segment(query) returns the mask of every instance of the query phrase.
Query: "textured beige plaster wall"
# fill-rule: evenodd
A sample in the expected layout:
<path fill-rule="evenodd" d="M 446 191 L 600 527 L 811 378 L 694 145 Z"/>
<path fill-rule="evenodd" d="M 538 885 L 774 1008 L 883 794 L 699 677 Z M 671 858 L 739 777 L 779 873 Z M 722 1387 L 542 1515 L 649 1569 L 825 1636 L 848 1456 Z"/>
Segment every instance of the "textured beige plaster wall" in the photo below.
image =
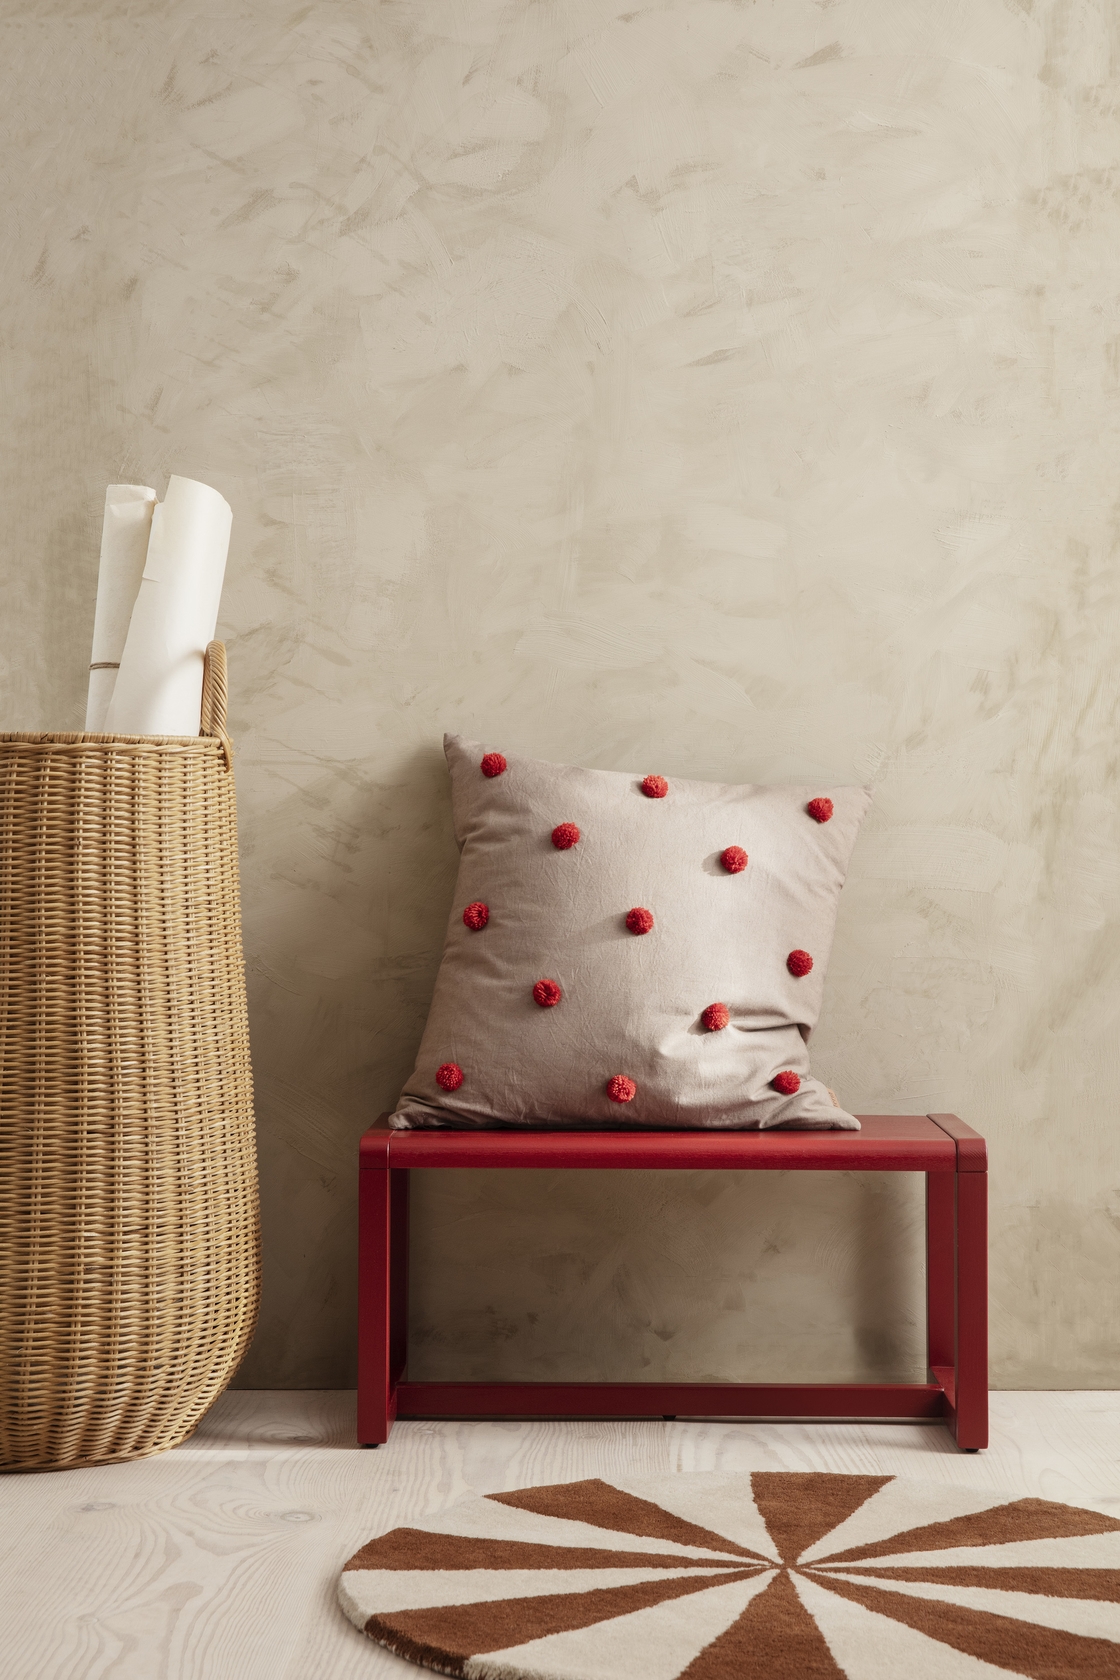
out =
<path fill-rule="evenodd" d="M 994 1374 L 1001 1385 L 1117 1385 L 1119 883 L 1115 786 L 1120 628 L 1115 551 L 1120 356 L 1117 11 L 1108 0 L 757 0 L 550 0 L 334 0 L 325 4 L 11 0 L 0 9 L 3 711 L 7 727 L 80 725 L 104 483 L 181 472 L 218 484 L 236 511 L 221 629 L 230 644 L 267 1242 L 265 1313 L 241 1382 L 319 1386 L 353 1379 L 355 1141 L 409 1069 L 433 983 L 455 863 L 438 737 L 447 725 L 544 758 L 723 779 L 872 779 L 878 794 L 846 892 L 815 1065 L 856 1110 L 958 1110 L 992 1143 Z M 920 1203 L 908 1182 L 693 1175 L 431 1177 L 416 1187 L 415 1367 L 424 1374 L 914 1375 L 921 1359 Z"/>

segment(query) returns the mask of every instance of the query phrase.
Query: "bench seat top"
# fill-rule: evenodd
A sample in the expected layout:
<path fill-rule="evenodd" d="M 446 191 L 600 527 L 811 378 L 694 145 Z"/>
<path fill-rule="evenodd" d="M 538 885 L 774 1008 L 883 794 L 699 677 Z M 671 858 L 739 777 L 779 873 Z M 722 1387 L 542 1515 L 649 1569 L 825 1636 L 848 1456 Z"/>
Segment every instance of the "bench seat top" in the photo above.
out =
<path fill-rule="evenodd" d="M 606 1168 L 876 1171 L 986 1171 L 986 1150 L 983 1138 L 955 1116 L 861 1115 L 862 1131 L 622 1130 L 561 1131 L 525 1128 L 412 1130 L 391 1130 L 385 1114 L 361 1138 L 361 1166 L 366 1169 L 405 1168 Z"/>

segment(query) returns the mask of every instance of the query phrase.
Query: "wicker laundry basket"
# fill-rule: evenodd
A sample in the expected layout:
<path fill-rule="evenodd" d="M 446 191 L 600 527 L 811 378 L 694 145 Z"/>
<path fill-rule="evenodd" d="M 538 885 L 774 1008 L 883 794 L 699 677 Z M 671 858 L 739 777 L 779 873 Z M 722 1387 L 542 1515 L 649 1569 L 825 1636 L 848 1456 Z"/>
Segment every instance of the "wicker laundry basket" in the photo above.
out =
<path fill-rule="evenodd" d="M 0 1465 L 8 1469 L 63 1468 L 137 1458 L 173 1447 L 191 1433 L 241 1361 L 255 1325 L 260 1283 L 258 1192 L 240 917 L 234 782 L 225 727 L 225 650 L 216 642 L 207 650 L 202 733 L 198 738 L 0 733 Z"/>

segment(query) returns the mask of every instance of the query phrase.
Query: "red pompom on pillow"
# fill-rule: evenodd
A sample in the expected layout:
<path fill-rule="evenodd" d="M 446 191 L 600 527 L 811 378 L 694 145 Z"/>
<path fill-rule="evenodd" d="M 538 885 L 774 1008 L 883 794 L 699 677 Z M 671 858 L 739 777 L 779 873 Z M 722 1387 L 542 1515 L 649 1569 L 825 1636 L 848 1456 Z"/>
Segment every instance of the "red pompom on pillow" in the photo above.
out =
<path fill-rule="evenodd" d="M 488 752 L 483 757 L 480 764 L 481 773 L 490 780 L 501 775 L 507 770 L 507 759 L 499 752 Z"/>
<path fill-rule="evenodd" d="M 719 1031 L 724 1029 L 728 1026 L 730 1019 L 730 1014 L 726 1005 L 721 1002 L 716 1002 L 706 1007 L 702 1012 L 701 1019 L 703 1025 L 707 1031 Z"/>
<path fill-rule="evenodd" d="M 653 799 L 661 799 L 666 797 L 669 785 L 666 779 L 659 775 L 647 775 L 641 783 L 641 790 L 646 797 Z"/>
<path fill-rule="evenodd" d="M 570 849 L 578 843 L 581 837 L 580 830 L 576 824 L 569 822 L 563 822 L 552 829 L 551 838 L 553 847 L 561 851 Z"/>
<path fill-rule="evenodd" d="M 727 872 L 733 874 L 741 872 L 746 868 L 748 861 L 748 854 L 740 846 L 729 846 L 722 851 L 720 858 L 721 864 Z"/>
<path fill-rule="evenodd" d="M 464 1082 L 464 1075 L 460 1066 L 452 1062 L 441 1064 L 435 1075 L 437 1084 L 445 1091 L 450 1092 L 458 1090 Z"/>
<path fill-rule="evenodd" d="M 562 996 L 561 988 L 556 982 L 550 979 L 541 979 L 534 986 L 532 992 L 533 998 L 537 1005 L 543 1008 L 551 1008 L 558 1004 Z"/>
<path fill-rule="evenodd" d="M 788 954 L 786 961 L 787 968 L 791 975 L 799 978 L 809 973 L 813 967 L 813 958 L 808 952 L 801 949 L 795 949 Z"/>
<path fill-rule="evenodd" d="M 634 1100 L 637 1093 L 637 1087 L 634 1081 L 626 1076 L 618 1074 L 611 1077 L 606 1083 L 606 1094 L 611 1101 L 618 1104 L 626 1104 Z"/>
<path fill-rule="evenodd" d="M 800 1089 L 801 1081 L 798 1075 L 791 1070 L 785 1070 L 778 1073 L 771 1082 L 774 1089 L 785 1096 L 795 1095 Z"/>
<path fill-rule="evenodd" d="M 634 907 L 628 913 L 625 919 L 627 927 L 632 934 L 643 935 L 649 932 L 654 926 L 654 918 L 652 912 L 643 907 Z"/>
<path fill-rule="evenodd" d="M 811 798 L 806 807 L 807 813 L 816 821 L 822 824 L 827 822 L 833 817 L 834 811 L 833 801 L 827 797 L 821 797 Z"/>
<path fill-rule="evenodd" d="M 467 905 L 463 912 L 462 921 L 472 931 L 478 931 L 486 927 L 490 917 L 489 907 L 481 901 L 476 901 Z"/>

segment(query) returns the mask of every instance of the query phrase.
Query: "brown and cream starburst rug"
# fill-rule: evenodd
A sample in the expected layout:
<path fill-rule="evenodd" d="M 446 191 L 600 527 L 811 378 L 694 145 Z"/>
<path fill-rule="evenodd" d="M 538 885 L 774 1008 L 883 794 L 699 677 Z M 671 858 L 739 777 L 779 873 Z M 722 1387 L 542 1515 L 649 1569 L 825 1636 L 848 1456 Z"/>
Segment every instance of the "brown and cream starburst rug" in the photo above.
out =
<path fill-rule="evenodd" d="M 744 1474 L 681 1474 L 641 1480 L 590 1480 L 471 1498 L 439 1516 L 368 1542 L 346 1565 L 338 1588 L 345 1613 L 370 1637 L 419 1665 L 468 1680 L 838 1680 L 980 1680 L 1013 1674 L 1043 1680 L 1120 1677 L 1120 1520 L 1062 1503 L 911 1482 L 889 1476 L 767 1472 Z"/>

